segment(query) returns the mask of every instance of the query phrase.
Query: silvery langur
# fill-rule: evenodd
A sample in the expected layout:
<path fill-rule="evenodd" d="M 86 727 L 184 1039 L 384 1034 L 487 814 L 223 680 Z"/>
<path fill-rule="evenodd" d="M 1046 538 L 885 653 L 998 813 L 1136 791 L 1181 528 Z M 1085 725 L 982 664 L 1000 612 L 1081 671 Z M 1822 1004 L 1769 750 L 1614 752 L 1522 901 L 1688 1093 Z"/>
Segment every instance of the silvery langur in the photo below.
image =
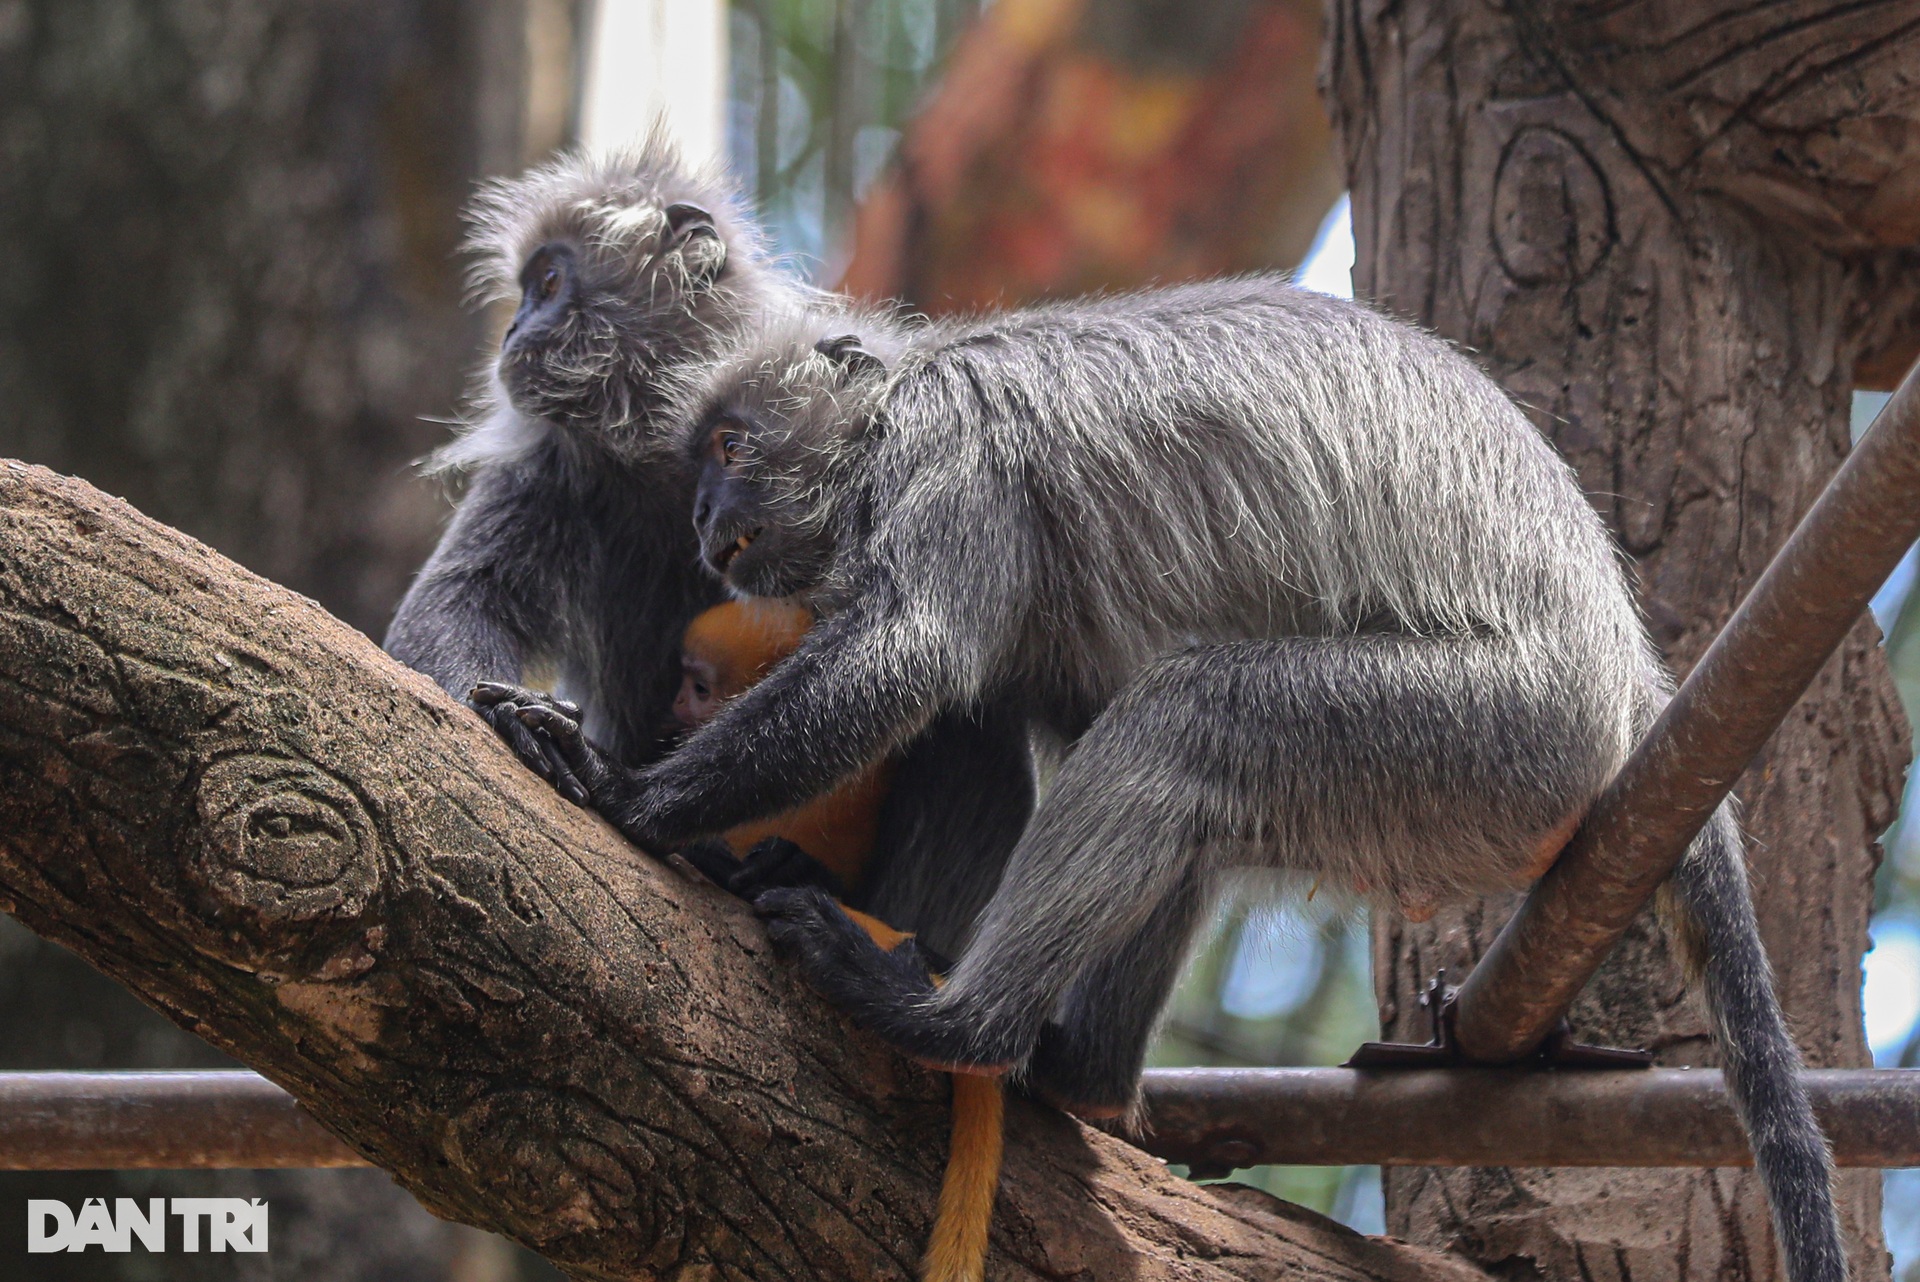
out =
<path fill-rule="evenodd" d="M 695 476 L 681 455 L 669 394 L 673 381 L 785 308 L 830 317 L 845 305 L 779 272 L 725 181 L 683 165 L 658 131 L 641 146 L 604 155 L 573 154 L 512 180 L 487 184 L 469 212 L 480 291 L 517 304 L 472 421 L 435 462 L 472 474 L 451 524 L 396 613 L 385 647 L 485 717 L 528 765 L 579 801 L 585 795 L 561 762 L 525 729 L 514 709 L 544 699 L 518 686 L 530 671 L 547 668 L 591 739 L 613 760 L 637 765 L 657 758 L 680 677 L 679 642 L 688 621 L 724 594 L 700 565 L 691 525 Z M 860 904 L 956 953 L 1032 808 L 1031 768 L 1022 722 L 985 712 L 957 709 L 937 719 L 897 764 Z M 968 870 L 951 877 L 942 871 L 964 837 Z"/>
<path fill-rule="evenodd" d="M 1221 873 L 1261 865 L 1360 887 L 1382 904 L 1424 906 L 1503 888 L 1538 875 L 1671 694 L 1609 537 L 1566 465 L 1492 380 L 1443 342 L 1360 306 L 1254 277 L 1051 306 L 898 335 L 804 315 L 763 329 L 689 400 L 689 453 L 702 467 L 695 507 L 703 559 L 736 593 L 801 597 L 820 618 L 799 649 L 664 760 L 634 772 L 595 754 L 563 709 L 530 706 L 520 714 L 569 764 L 602 812 L 640 844 L 668 846 L 774 812 L 833 787 L 952 708 L 1015 707 L 1042 741 L 1069 746 L 948 984 L 938 989 L 874 945 L 817 889 L 771 890 L 757 901 L 776 938 L 798 950 L 812 980 L 869 1028 L 925 1063 L 987 1071 L 1017 1068 L 1040 1094 L 1088 1115 L 1131 1110 L 1149 1038 Z M 1838 1282 L 1846 1273 L 1825 1145 L 1802 1088 L 1749 901 L 1740 832 L 1729 806 L 1703 832 L 1667 887 L 1681 951 L 1696 964 L 1791 1274 L 1799 1282 Z"/>

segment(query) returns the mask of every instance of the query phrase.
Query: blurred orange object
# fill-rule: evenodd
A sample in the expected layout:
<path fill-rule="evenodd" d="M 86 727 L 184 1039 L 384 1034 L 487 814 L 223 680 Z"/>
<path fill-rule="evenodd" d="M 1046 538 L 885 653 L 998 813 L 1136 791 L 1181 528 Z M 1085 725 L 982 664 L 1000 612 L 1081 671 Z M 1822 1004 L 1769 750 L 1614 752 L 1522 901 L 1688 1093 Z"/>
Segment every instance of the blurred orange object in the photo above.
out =
<path fill-rule="evenodd" d="M 897 157 L 861 205 L 843 288 L 868 297 L 902 297 L 929 313 L 1008 305 L 1029 299 L 1295 264 L 1343 185 L 1315 82 L 1323 19 L 1317 0 L 1101 0 L 999 0 L 960 41 L 939 87 L 905 133 Z"/>

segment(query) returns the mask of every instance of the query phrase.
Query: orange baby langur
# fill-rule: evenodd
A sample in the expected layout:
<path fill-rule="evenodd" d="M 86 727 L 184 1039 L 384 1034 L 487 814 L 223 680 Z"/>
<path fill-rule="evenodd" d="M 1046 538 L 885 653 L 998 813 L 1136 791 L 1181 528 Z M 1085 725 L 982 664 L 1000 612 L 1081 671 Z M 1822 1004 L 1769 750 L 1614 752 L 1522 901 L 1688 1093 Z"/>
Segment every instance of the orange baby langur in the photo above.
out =
<path fill-rule="evenodd" d="M 922 1282 L 981 1282 L 1002 1154 L 1004 1100 L 998 1078 L 954 1074 L 950 1152 L 936 1221 L 922 1265 Z M 798 646 L 814 620 L 805 608 L 770 599 L 722 603 L 697 616 L 685 631 L 682 646 L 683 681 L 672 712 L 681 729 L 691 730 L 711 719 L 727 701 L 752 686 Z M 871 853 L 891 771 L 884 759 L 828 794 L 772 818 L 731 829 L 722 838 L 738 859 L 769 838 L 783 838 L 826 867 L 847 891 L 857 891 Z M 847 914 L 862 926 L 881 948 L 891 951 L 911 937 L 870 915 L 847 907 Z"/>

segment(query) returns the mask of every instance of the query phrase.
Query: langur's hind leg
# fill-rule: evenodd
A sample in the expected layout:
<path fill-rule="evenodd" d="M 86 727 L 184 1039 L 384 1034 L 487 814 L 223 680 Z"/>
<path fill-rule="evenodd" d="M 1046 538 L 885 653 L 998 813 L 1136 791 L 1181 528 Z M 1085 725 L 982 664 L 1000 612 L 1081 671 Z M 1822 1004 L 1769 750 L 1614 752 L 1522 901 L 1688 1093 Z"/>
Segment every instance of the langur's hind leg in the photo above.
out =
<path fill-rule="evenodd" d="M 1200 875 L 1193 872 L 1136 933 L 1069 991 L 1056 1017 L 1042 1032 L 1026 1072 L 1026 1086 L 1044 1101 L 1090 1121 L 1128 1116 L 1135 1106 L 1146 1055 L 1160 1015 L 1184 966 L 1190 941 L 1206 910 L 1208 895 Z"/>

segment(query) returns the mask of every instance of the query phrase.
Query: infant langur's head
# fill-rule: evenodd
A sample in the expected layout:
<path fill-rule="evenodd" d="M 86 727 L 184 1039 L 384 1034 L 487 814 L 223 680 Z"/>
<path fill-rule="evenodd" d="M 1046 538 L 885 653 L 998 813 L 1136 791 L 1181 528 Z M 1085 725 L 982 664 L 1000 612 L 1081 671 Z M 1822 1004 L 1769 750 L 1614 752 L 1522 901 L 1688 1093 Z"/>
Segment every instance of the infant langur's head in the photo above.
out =
<path fill-rule="evenodd" d="M 681 660 L 683 679 L 672 709 L 675 725 L 682 734 L 710 721 L 724 703 L 758 682 L 773 666 L 797 648 L 814 620 L 805 607 L 775 599 L 726 602 L 702 612 L 689 624 L 683 636 Z"/>

